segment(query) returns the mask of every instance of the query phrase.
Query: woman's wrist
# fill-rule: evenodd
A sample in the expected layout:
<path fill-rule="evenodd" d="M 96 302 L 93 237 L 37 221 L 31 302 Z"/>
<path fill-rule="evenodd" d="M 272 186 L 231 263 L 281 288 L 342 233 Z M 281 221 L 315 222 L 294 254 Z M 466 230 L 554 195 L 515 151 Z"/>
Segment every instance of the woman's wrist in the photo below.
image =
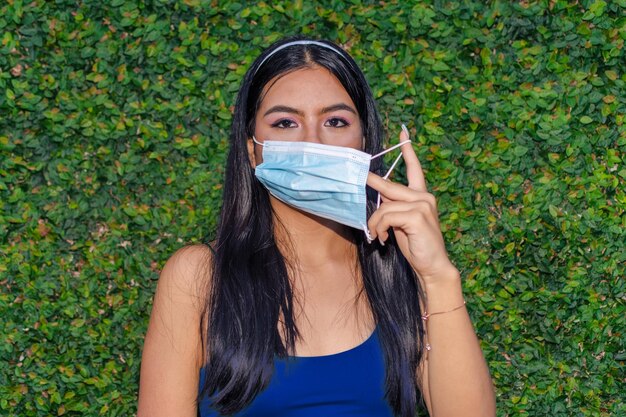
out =
<path fill-rule="evenodd" d="M 428 312 L 445 311 L 452 309 L 464 303 L 460 272 L 454 267 L 442 272 L 436 276 L 422 277 L 422 283 L 426 297 L 427 304 L 426 309 Z"/>

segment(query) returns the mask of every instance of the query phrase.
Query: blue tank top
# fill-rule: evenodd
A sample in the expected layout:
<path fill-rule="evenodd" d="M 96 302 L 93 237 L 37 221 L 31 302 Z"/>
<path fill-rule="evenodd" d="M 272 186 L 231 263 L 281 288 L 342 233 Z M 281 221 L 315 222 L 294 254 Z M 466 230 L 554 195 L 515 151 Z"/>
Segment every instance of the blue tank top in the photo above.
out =
<path fill-rule="evenodd" d="M 274 373 L 267 388 L 258 395 L 247 408 L 233 416 L 237 417 L 311 417 L 328 416 L 393 417 L 392 410 L 384 398 L 385 384 L 385 368 L 384 359 L 376 328 L 371 336 L 363 343 L 349 350 L 335 354 L 311 357 L 276 358 Z M 205 395 L 198 404 L 199 417 L 212 417 L 221 416 L 215 410 L 211 409 L 209 399 Z M 200 371 L 199 391 L 202 391 L 205 368 Z"/>

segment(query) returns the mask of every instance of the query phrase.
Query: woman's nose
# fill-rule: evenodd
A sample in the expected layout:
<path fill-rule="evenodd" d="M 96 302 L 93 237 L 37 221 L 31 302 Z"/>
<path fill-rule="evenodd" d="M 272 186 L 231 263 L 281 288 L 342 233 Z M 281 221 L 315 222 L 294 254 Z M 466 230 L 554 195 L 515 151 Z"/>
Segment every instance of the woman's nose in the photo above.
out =
<path fill-rule="evenodd" d="M 320 128 L 313 123 L 308 123 L 303 126 L 303 141 L 315 143 L 322 143 L 323 139 L 321 136 L 322 133 Z"/>

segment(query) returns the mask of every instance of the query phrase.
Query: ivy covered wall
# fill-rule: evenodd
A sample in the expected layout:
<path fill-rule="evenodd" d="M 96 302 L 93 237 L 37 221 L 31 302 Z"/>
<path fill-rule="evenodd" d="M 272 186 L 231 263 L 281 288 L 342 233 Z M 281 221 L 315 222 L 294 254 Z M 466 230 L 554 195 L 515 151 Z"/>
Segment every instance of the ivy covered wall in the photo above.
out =
<path fill-rule="evenodd" d="M 135 413 L 141 351 L 159 270 L 176 248 L 211 237 L 220 205 L 221 184 L 233 102 L 243 73 L 262 49 L 283 36 L 300 33 L 334 40 L 348 50 L 362 67 L 374 91 L 391 141 L 396 140 L 401 122 L 409 126 L 432 193 L 438 198 L 441 221 L 450 256 L 462 273 L 467 302 L 497 387 L 499 416 L 626 416 L 626 213 L 626 52 L 626 1 L 321 1 L 246 2 L 197 0 L 7 1 L 0 5 L 0 389 L 0 416 L 84 415 L 129 416 Z"/>

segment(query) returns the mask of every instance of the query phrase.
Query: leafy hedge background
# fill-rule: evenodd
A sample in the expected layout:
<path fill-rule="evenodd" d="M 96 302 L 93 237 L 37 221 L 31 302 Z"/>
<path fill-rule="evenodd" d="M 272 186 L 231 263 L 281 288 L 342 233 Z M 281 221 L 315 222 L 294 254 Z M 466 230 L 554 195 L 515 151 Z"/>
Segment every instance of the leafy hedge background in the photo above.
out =
<path fill-rule="evenodd" d="M 186 0 L 33 1 L 7 0 L 0 6 L 0 399 L 0 416 L 86 415 L 128 416 L 135 413 L 141 351 L 159 270 L 176 248 L 211 235 L 218 211 L 231 110 L 242 74 L 263 48 L 284 35 L 300 33 L 339 41 L 362 66 L 376 95 L 391 139 L 396 140 L 401 121 L 409 125 L 432 192 L 439 200 L 442 226 L 451 256 L 463 274 L 467 301 L 496 385 L 500 416 L 626 416 L 626 321 L 625 246 L 626 232 L 626 73 L 626 1 L 337 1 L 311 2 L 302 0 L 261 2 Z"/>

